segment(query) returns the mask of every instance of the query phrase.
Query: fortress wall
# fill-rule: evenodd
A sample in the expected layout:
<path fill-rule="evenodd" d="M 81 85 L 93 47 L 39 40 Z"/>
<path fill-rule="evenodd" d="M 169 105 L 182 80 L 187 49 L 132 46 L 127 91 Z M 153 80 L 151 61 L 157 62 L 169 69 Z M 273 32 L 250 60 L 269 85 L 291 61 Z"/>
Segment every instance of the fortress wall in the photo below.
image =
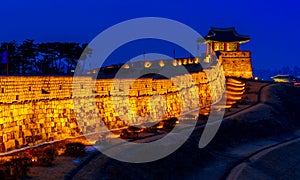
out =
<path fill-rule="evenodd" d="M 78 130 L 73 110 L 71 99 L 62 99 L 60 100 L 46 100 L 34 101 L 23 103 L 1 104 L 0 123 L 0 144 L 1 150 L 9 150 L 21 147 L 27 145 L 31 145 L 40 143 L 46 141 L 51 141 L 57 139 L 63 139 L 72 135 L 74 136 L 78 135 Z"/>
<path fill-rule="evenodd" d="M 252 72 L 251 57 L 250 51 L 242 51 L 238 52 L 222 52 L 219 60 L 223 66 L 225 72 L 225 76 L 233 77 L 252 78 L 253 76 Z"/>
<path fill-rule="evenodd" d="M 106 125 L 110 129 L 122 127 L 129 125 L 151 122 L 171 117 L 176 117 L 181 113 L 200 106 L 202 107 L 218 100 L 222 95 L 224 87 L 221 83 L 223 82 L 220 71 L 215 67 L 207 70 L 189 75 L 177 76 L 170 79 L 121 79 L 117 80 L 109 79 L 97 79 L 94 88 L 90 77 L 81 77 L 73 81 L 74 77 L 55 76 L 51 77 L 37 76 L 22 76 L 0 77 L 1 88 L 0 89 L 0 112 L 0 153 L 14 149 L 47 141 L 58 140 L 70 137 L 76 137 L 83 133 L 94 132 L 98 131 Z M 73 88 L 80 92 L 78 96 L 73 99 L 71 98 Z M 81 108 L 74 110 L 74 103 L 80 103 Z M 85 91 L 86 88 L 93 88 L 94 93 Z M 123 105 L 127 100 L 131 108 Z M 192 99 L 200 99 L 198 103 Z M 42 93 L 42 89 L 48 93 Z M 207 74 L 211 75 L 209 80 Z"/>
<path fill-rule="evenodd" d="M 139 79 L 135 81 L 129 79 L 115 80 L 116 82 L 112 80 L 98 80 L 101 81 L 109 82 L 109 88 L 107 90 L 111 89 L 111 96 L 100 96 L 100 98 L 96 98 L 96 103 L 102 118 L 107 126 L 111 129 L 120 127 L 124 125 L 132 124 L 138 124 L 147 122 L 151 122 L 171 117 L 178 116 L 181 112 L 185 112 L 191 109 L 186 108 L 194 108 L 206 106 L 219 100 L 225 87 L 220 83 L 225 82 L 224 77 L 220 78 L 221 74 L 217 67 L 216 68 L 208 69 L 204 72 L 195 73 L 191 74 L 192 78 L 195 83 L 192 87 L 187 83 L 189 79 L 188 75 L 175 77 L 171 78 L 171 80 L 167 79 L 151 80 L 153 79 Z M 96 131 L 90 127 L 97 128 L 84 114 L 78 118 L 83 119 L 80 126 L 84 128 L 83 132 L 87 133 Z M 84 100 L 80 102 L 80 104 L 86 106 L 88 109 L 94 105 L 88 100 Z M 192 94 L 190 91 L 196 85 L 198 92 Z M 199 104 L 187 97 L 199 99 Z M 123 91 L 118 91 L 123 88 L 128 90 L 127 92 Z M 133 83 L 130 87 L 126 82 Z M 208 78 L 206 74 L 210 74 L 211 79 Z M 129 106 L 124 103 L 128 100 Z M 96 84 L 102 85 L 97 80 Z M 165 112 L 160 110 L 165 108 Z M 115 88 L 111 87 L 114 83 Z M 159 94 L 160 98 L 156 96 L 154 96 Z M 100 123 L 96 120 L 98 124 Z"/>

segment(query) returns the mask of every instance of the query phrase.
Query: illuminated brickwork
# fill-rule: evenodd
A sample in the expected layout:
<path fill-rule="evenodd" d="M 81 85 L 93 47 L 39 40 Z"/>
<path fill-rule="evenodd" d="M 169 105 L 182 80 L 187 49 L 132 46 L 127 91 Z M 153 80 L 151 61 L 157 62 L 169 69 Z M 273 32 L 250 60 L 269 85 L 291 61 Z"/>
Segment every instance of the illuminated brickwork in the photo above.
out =
<path fill-rule="evenodd" d="M 208 105 L 216 101 L 221 97 L 225 87 L 220 83 L 225 79 L 222 79 L 218 67 L 208 69 L 204 72 L 190 73 L 195 85 L 198 89 L 198 97 L 192 97 L 199 99 L 199 104 L 186 100 L 191 84 L 188 80 L 188 75 L 177 76 L 170 79 L 154 79 L 146 78 L 134 80 L 130 79 L 115 80 L 111 79 L 97 79 L 95 85 L 86 82 L 92 82 L 92 77 L 80 77 L 73 82 L 73 77 L 55 76 L 46 77 L 40 76 L 14 76 L 0 77 L 1 86 L 0 97 L 0 152 L 5 152 L 14 149 L 49 141 L 64 139 L 70 137 L 75 137 L 80 135 L 84 132 L 96 131 L 105 125 L 110 129 L 122 127 L 129 124 L 136 124 L 154 121 L 161 119 L 178 116 L 182 112 L 188 111 L 182 107 L 196 108 L 200 106 Z M 139 118 L 130 118 L 131 114 L 126 111 L 112 106 L 112 99 L 116 94 L 118 98 L 117 106 L 122 103 L 127 99 L 130 101 L 132 112 L 140 116 Z M 73 98 L 83 106 L 78 113 L 74 113 L 74 102 L 72 98 L 72 88 L 75 88 L 80 92 L 80 96 Z M 161 99 L 153 99 L 153 95 L 158 95 L 165 100 L 165 114 L 160 108 L 164 106 Z M 211 82 L 216 82 L 216 85 L 210 85 L 207 73 L 211 74 Z M 121 120 L 125 117 L 131 121 L 126 123 Z M 79 128 L 77 118 L 83 119 Z M 94 92 L 86 92 L 85 88 L 91 88 Z M 147 118 L 150 113 L 151 110 L 155 116 Z M 125 84 L 133 82 L 130 88 Z M 103 121 L 100 120 L 97 115 L 99 114 Z M 98 109 L 93 106 L 94 101 Z M 174 82 L 179 84 L 175 87 Z M 125 88 L 129 88 L 127 92 Z"/>
<path fill-rule="evenodd" d="M 222 64 L 225 74 L 225 76 L 230 77 L 240 77 L 247 78 L 249 79 L 253 77 L 252 71 L 251 58 L 250 51 L 239 51 L 235 52 L 221 52 L 221 55 L 219 56 L 219 60 Z"/>
<path fill-rule="evenodd" d="M 2 76 L 0 79 L 0 103 L 9 103 L 33 100 L 50 99 L 71 97 L 72 95 L 73 77 L 49 76 L 48 77 L 44 76 Z M 80 77 L 75 85 L 78 88 L 87 88 L 81 85 L 89 81 L 90 81 L 90 77 Z M 82 91 L 83 93 L 86 91 Z M 81 94 L 84 96 L 85 94 Z"/>

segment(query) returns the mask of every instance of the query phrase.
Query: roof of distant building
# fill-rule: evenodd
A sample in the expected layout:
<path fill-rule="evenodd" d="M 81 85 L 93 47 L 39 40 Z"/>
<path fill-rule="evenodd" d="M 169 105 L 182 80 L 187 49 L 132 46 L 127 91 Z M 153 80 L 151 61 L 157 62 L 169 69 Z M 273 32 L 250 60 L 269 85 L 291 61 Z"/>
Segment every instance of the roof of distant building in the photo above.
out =
<path fill-rule="evenodd" d="M 282 75 L 284 74 L 279 74 L 275 76 L 270 77 L 273 78 L 293 78 L 295 77 L 287 74 Z"/>
<path fill-rule="evenodd" d="M 288 75 L 284 75 L 280 74 L 278 75 L 270 77 L 276 82 L 293 82 L 297 81 L 297 78 L 293 77 L 295 76 Z"/>

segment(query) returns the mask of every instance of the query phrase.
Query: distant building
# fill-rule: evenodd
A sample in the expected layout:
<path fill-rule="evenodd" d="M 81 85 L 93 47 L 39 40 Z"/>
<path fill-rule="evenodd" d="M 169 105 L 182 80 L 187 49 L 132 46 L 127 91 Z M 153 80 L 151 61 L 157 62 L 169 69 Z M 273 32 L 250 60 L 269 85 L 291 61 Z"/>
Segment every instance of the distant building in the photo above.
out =
<path fill-rule="evenodd" d="M 293 76 L 289 75 L 279 75 L 281 74 L 271 77 L 275 82 L 282 82 L 289 83 L 293 83 L 297 81 L 297 78 Z"/>

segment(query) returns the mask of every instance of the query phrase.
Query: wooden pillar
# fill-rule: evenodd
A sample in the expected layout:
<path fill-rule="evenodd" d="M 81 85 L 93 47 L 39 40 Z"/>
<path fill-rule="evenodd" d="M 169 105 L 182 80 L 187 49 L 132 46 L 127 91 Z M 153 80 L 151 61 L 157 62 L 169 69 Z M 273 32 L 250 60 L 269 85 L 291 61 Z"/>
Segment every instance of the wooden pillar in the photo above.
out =
<path fill-rule="evenodd" d="M 211 42 L 210 45 L 210 54 L 212 54 L 213 50 L 213 48 L 214 42 Z"/>
<path fill-rule="evenodd" d="M 207 57 L 209 53 L 210 55 L 210 48 L 208 42 L 206 45 L 206 55 Z"/>

